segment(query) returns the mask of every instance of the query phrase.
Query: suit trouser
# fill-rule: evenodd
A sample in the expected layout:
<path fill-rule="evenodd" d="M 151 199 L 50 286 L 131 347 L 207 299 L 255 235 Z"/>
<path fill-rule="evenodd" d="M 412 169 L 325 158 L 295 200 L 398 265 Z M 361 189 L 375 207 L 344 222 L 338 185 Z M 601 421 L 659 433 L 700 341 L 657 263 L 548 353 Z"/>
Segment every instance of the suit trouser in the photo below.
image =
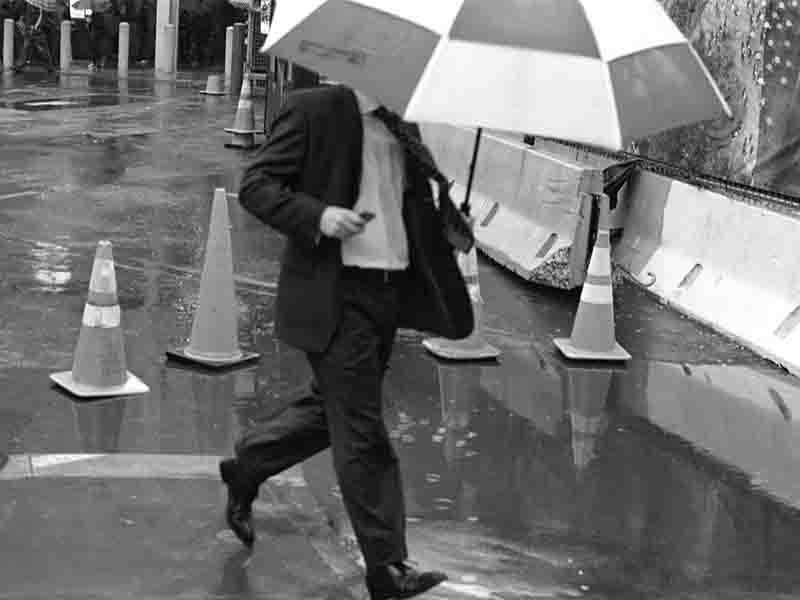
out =
<path fill-rule="evenodd" d="M 340 283 L 342 311 L 341 321 L 330 345 L 324 353 L 307 355 L 314 377 L 311 394 L 292 403 L 281 412 L 265 421 L 258 423 L 236 443 L 236 456 L 255 496 L 258 486 L 270 477 L 330 446 L 333 452 L 334 466 L 345 505 L 368 569 L 406 559 L 405 508 L 399 463 L 383 421 L 381 387 L 396 331 L 399 302 L 396 284 L 352 278 L 344 275 Z"/>

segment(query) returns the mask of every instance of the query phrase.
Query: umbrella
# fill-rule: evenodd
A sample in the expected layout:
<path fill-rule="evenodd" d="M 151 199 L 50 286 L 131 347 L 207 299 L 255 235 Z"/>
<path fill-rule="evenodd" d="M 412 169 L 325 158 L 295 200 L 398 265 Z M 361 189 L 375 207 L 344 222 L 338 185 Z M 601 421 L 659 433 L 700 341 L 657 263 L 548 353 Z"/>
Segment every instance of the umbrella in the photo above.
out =
<path fill-rule="evenodd" d="M 431 0 L 422 3 L 405 0 L 294 0 L 277 2 L 272 29 L 262 48 L 366 92 L 412 121 L 445 122 L 553 137 L 619 150 L 628 142 L 682 125 L 732 113 L 699 56 L 656 0 Z"/>
<path fill-rule="evenodd" d="M 111 4 L 110 0 L 78 0 L 70 5 L 75 9 L 80 10 L 90 10 L 93 12 L 103 12 L 111 9 Z"/>
<path fill-rule="evenodd" d="M 34 7 L 46 12 L 56 12 L 58 9 L 58 4 L 57 0 L 26 0 L 27 3 Z"/>

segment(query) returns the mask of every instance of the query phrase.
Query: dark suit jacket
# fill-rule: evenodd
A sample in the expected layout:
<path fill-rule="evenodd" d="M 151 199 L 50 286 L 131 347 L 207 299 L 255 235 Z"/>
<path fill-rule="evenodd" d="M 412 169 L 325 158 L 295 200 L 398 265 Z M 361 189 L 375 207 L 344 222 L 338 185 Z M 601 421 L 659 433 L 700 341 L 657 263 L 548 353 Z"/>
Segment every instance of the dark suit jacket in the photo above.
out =
<path fill-rule="evenodd" d="M 339 240 L 324 237 L 317 243 L 321 214 L 327 206 L 353 207 L 358 197 L 362 165 L 363 127 L 359 106 L 353 91 L 343 86 L 324 86 L 290 93 L 275 120 L 270 135 L 244 174 L 238 198 L 243 207 L 262 221 L 285 234 L 288 240 L 282 262 L 275 316 L 276 334 L 285 342 L 305 351 L 320 352 L 327 348 L 341 316 L 337 286 L 342 263 Z M 408 282 L 403 287 L 400 326 L 456 339 L 468 336 L 473 328 L 472 306 L 451 246 L 445 239 L 428 180 L 407 163 L 406 170 L 408 186 L 404 198 L 403 214 L 409 245 L 410 264 Z"/>

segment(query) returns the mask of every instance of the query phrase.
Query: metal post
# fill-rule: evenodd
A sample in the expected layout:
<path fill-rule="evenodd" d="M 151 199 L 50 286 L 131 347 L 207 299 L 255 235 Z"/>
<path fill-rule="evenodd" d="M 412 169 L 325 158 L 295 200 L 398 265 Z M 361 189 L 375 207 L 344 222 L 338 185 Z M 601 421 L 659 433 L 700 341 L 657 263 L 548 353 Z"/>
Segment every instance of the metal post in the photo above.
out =
<path fill-rule="evenodd" d="M 233 31 L 233 41 L 232 64 L 231 71 L 230 94 L 239 96 L 243 81 L 244 51 L 244 44 L 247 27 L 245 23 L 235 23 Z"/>
<path fill-rule="evenodd" d="M 118 39 L 118 77 L 123 79 L 128 77 L 129 63 L 130 33 L 130 25 L 126 22 L 121 22 L 119 26 Z"/>
<path fill-rule="evenodd" d="M 72 59 L 71 40 L 72 25 L 70 20 L 65 20 L 60 23 L 60 72 L 66 73 L 70 72 Z"/>
<path fill-rule="evenodd" d="M 14 64 L 14 21 L 9 18 L 5 18 L 3 24 L 4 28 L 3 47 L 3 71 L 12 71 Z"/>
<path fill-rule="evenodd" d="M 225 77 L 224 81 L 225 89 L 230 94 L 233 61 L 234 37 L 234 30 L 233 26 L 226 27 L 225 50 Z"/>

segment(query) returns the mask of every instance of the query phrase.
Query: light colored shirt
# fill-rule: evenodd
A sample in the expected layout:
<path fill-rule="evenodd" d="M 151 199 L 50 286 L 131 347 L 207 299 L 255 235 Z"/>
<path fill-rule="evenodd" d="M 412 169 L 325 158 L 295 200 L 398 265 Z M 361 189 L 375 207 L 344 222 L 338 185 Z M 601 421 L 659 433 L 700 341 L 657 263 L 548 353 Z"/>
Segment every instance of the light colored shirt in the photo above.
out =
<path fill-rule="evenodd" d="M 374 100 L 356 91 L 356 95 L 362 115 L 364 135 L 362 157 L 362 171 L 359 196 L 353 208 L 355 212 L 370 211 L 376 216 L 367 224 L 362 232 L 342 241 L 341 248 L 343 265 L 392 270 L 404 270 L 409 264 L 408 246 L 402 213 L 405 182 L 405 160 L 402 146 L 379 119 L 369 113 L 379 107 Z"/>

